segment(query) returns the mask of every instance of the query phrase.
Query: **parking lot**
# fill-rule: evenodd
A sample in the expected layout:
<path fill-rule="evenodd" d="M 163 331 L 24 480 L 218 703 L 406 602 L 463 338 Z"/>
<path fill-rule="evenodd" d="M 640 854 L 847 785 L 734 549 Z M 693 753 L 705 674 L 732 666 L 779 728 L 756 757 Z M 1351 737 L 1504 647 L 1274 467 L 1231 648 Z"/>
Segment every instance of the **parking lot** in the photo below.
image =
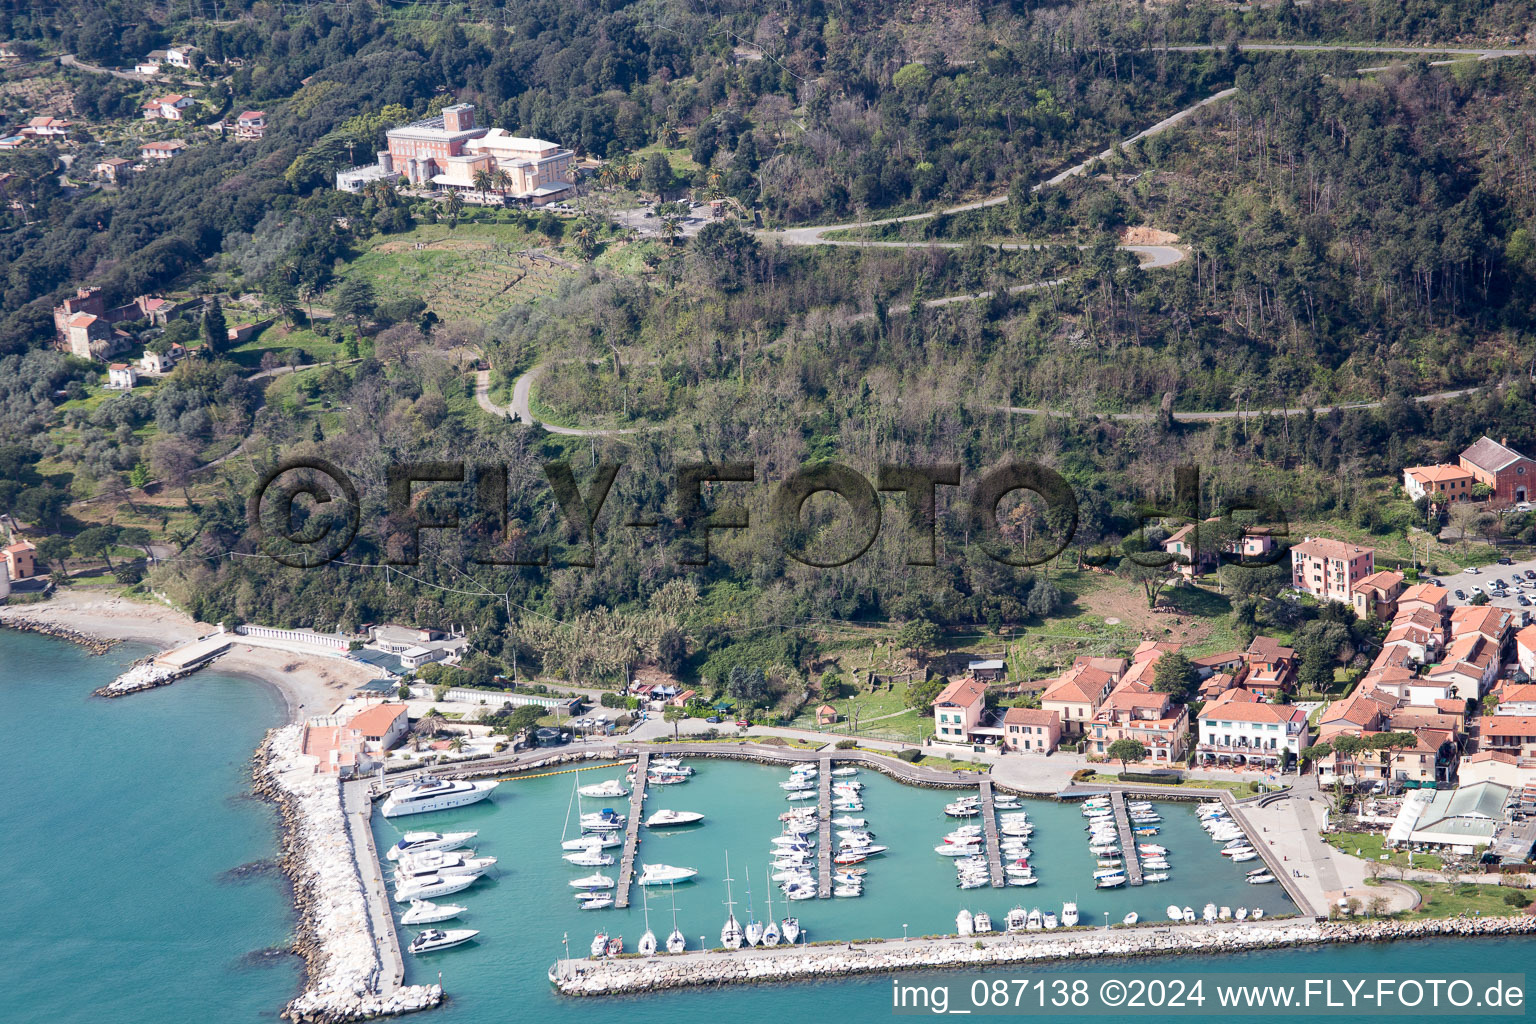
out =
<path fill-rule="evenodd" d="M 1494 563 L 1478 566 L 1473 570 L 1440 577 L 1440 582 L 1449 591 L 1448 602 L 1452 607 L 1468 605 L 1479 591 L 1489 594 L 1491 605 L 1519 612 L 1536 613 L 1536 557 L 1522 560 L 1515 560 L 1509 565 Z M 1499 580 L 1504 582 L 1503 596 L 1497 596 Z"/>

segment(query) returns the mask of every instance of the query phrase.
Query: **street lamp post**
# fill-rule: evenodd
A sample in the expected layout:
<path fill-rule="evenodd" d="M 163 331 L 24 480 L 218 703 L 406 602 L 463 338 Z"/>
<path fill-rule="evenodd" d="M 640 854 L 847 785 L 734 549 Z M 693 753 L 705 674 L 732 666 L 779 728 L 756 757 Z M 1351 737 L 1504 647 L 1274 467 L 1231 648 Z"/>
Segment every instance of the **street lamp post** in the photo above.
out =
<path fill-rule="evenodd" d="M 908 923 L 903 923 L 903 942 L 907 941 L 907 937 Z"/>

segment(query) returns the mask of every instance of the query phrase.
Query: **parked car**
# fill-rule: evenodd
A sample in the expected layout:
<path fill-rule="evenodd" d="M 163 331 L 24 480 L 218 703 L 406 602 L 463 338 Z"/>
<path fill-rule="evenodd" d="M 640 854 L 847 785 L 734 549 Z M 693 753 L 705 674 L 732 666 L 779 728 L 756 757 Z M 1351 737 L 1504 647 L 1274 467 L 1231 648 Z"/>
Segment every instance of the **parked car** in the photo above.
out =
<path fill-rule="evenodd" d="M 719 724 L 723 719 L 717 715 L 713 715 L 706 718 L 706 722 L 712 724 Z"/>
<path fill-rule="evenodd" d="M 1497 563 L 1501 565 L 1513 565 L 1513 560 L 1507 556 L 1502 556 L 1497 559 Z"/>
<path fill-rule="evenodd" d="M 1518 595 L 1516 599 L 1518 604 L 1522 606 L 1530 606 L 1532 602 L 1529 597 L 1522 593 Z"/>
<path fill-rule="evenodd" d="M 1496 578 L 1493 584 L 1494 588 L 1502 590 L 1506 588 L 1507 584 L 1505 580 L 1501 578 Z"/>
<path fill-rule="evenodd" d="M 1479 586 L 1472 586 L 1472 593 L 1475 595 L 1483 593 L 1483 589 Z"/>
<path fill-rule="evenodd" d="M 1458 588 L 1455 592 L 1455 597 L 1459 600 L 1466 600 L 1467 596 L 1465 592 Z"/>
<path fill-rule="evenodd" d="M 752 725 L 749 721 L 742 719 L 744 720 L 737 720 L 735 724 L 738 727 L 744 729 L 748 728 Z"/>
<path fill-rule="evenodd" d="M 1464 569 L 1462 573 L 1469 574 L 1480 574 L 1480 569 L 1475 566 L 1471 566 Z"/>

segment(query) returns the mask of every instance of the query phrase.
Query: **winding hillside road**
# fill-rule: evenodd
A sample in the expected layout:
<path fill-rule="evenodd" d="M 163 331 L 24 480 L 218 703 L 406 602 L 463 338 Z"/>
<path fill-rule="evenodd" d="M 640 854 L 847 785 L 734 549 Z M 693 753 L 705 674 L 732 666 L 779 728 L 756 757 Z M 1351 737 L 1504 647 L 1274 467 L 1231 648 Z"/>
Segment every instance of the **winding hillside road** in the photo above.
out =
<path fill-rule="evenodd" d="M 826 237 L 830 234 L 926 220 L 1004 204 L 1009 197 L 1005 194 L 912 215 L 847 223 L 755 231 L 756 236 L 764 241 L 800 246 L 824 245 L 870 248 L 963 248 L 977 243 L 967 242 L 870 240 Z M 1268 52 L 1352 52 L 1389 55 L 1450 57 L 1432 64 L 1447 64 L 1472 57 L 1480 61 L 1536 55 L 1536 48 L 1415 47 L 1371 44 L 1239 43 L 1239 49 Z M 1296 416 L 1381 407 L 1382 401 L 1320 406 L 1171 413 L 1175 421 L 1193 423 L 1272 416 Z M 536 423 L 531 414 L 531 386 L 546 365 L 540 363 L 516 379 L 510 406 L 496 406 L 489 398 L 490 372 L 477 372 L 476 399 L 482 410 L 503 417 L 510 411 L 521 422 Z M 1177 126 L 1204 109 L 1236 94 L 1237 88 L 1231 86 L 1169 116 L 1117 144 L 1126 147 Z M 1187 251 L 1173 245 L 1123 244 L 1117 248 L 1137 254 L 1143 270 L 1165 269 L 1187 259 Z M 1116 147 L 1111 146 L 1030 187 L 1032 192 L 1061 183 L 1074 176 L 1082 176 L 1095 161 L 1110 159 Z M 612 436 L 637 433 L 637 429 L 587 429 L 541 424 L 548 432 L 570 436 Z M 994 297 L 995 290 L 924 300 L 921 305 L 928 309 Z M 993 409 L 1011 414 L 1070 418 L 1078 413 L 1021 406 L 997 406 Z M 1093 411 L 1085 415 L 1130 422 L 1154 420 L 1157 413 Z M 1431 403 L 1477 393 L 1482 385 L 1414 397 L 1415 403 Z M 1224 49 L 1220 44 L 1158 46 L 1165 52 L 1204 52 Z M 1015 294 L 1063 283 L 1062 278 L 1012 285 L 1005 292 Z M 1010 250 L 1031 250 L 1049 247 L 1040 243 L 1000 243 L 989 247 Z M 910 306 L 891 307 L 894 314 L 909 312 Z M 1380 67 L 1358 68 L 1362 72 L 1379 71 Z"/>

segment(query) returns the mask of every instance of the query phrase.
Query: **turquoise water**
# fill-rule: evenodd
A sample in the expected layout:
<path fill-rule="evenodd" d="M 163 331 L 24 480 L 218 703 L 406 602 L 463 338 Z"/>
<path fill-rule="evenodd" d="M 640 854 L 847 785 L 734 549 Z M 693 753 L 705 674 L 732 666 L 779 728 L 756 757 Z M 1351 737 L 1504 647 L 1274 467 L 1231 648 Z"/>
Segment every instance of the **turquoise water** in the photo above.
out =
<path fill-rule="evenodd" d="M 0 702 L 6 722 L 4 753 L 6 797 L 0 803 L 0 833 L 7 837 L 0 901 L 6 926 L 0 936 L 0 974 L 7 997 L 1 1016 L 10 1021 L 88 1022 L 253 1020 L 274 1013 L 298 986 L 299 964 L 292 956 L 274 957 L 264 967 L 245 964 L 246 954 L 290 941 L 292 918 L 284 882 L 275 871 L 236 883 L 219 878 L 227 871 L 276 855 L 275 817 L 268 805 L 248 798 L 250 756 L 265 731 L 284 717 L 280 697 L 272 689 L 208 670 L 176 685 L 108 702 L 88 696 L 146 651 L 125 645 L 97 658 L 66 642 L 0 631 Z"/>
<path fill-rule="evenodd" d="M 7 996 L 0 1019 L 24 1022 L 166 1022 L 170 1024 L 271 1020 L 300 984 L 298 964 L 292 957 L 267 958 L 253 967 L 246 955 L 288 941 L 293 918 L 281 880 L 270 874 L 230 883 L 223 873 L 276 854 L 274 819 L 269 806 L 247 799 L 249 757 L 264 730 L 282 719 L 282 704 L 273 690 L 209 670 L 171 687 L 108 702 L 87 697 L 141 652 L 123 646 L 102 659 L 45 638 L 0 631 L 0 695 L 10 733 L 4 748 L 8 796 L 0 805 L 0 826 L 11 842 L 0 886 L 7 927 L 0 943 L 0 981 Z M 464 924 L 484 931 L 479 944 L 407 962 L 411 981 L 444 978 L 451 1000 L 425 1020 L 496 1024 L 512 1019 L 573 1022 L 618 1013 L 640 1024 L 712 1024 L 724 1015 L 883 1018 L 890 1012 L 888 979 L 681 992 L 618 1000 L 577 1001 L 555 996 L 544 975 L 568 933 L 575 953 L 585 949 L 598 923 L 634 944 L 644 927 L 642 911 L 580 913 L 565 882 L 581 873 L 561 861 L 558 846 L 571 794 L 571 775 L 503 784 L 492 803 L 442 815 L 375 823 L 376 836 L 387 843 L 400 829 L 463 824 L 483 830 L 476 847 L 501 858 L 498 876 L 452 898 L 470 908 Z M 1136 890 L 1094 891 L 1080 814 L 1073 808 L 1031 803 L 1040 886 L 1000 891 L 955 889 L 952 865 L 930 851 L 952 824 L 940 813 L 946 794 L 912 789 L 865 771 L 866 819 L 893 852 L 871 861 L 863 899 L 798 902 L 792 907 L 815 939 L 947 931 L 962 904 L 1000 918 L 1013 903 L 1055 909 L 1076 895 L 1090 921 L 1134 909 L 1156 917 L 1174 898 L 1253 906 L 1259 897 L 1185 814 L 1169 813 L 1160 842 L 1170 848 L 1175 881 Z M 678 919 L 694 947 L 702 933 L 715 942 L 724 916 L 724 848 L 729 848 L 738 916 L 745 916 L 749 872 L 754 910 L 763 917 L 767 839 L 778 831 L 782 770 L 698 760 L 699 775 L 687 785 L 655 788 L 647 806 L 705 811 L 703 827 L 645 839 L 641 858 L 698 867 L 701 881 L 678 887 Z M 1484 940 L 1265 952 L 1220 959 L 1186 957 L 1139 961 L 1123 970 L 1454 972 L 1523 969 L 1536 941 Z M 671 902 L 664 890 L 652 903 L 652 926 L 663 936 L 671 927 Z M 1283 901 L 1279 887 L 1261 887 L 1264 900 Z M 606 774 L 583 772 L 583 784 Z"/>

